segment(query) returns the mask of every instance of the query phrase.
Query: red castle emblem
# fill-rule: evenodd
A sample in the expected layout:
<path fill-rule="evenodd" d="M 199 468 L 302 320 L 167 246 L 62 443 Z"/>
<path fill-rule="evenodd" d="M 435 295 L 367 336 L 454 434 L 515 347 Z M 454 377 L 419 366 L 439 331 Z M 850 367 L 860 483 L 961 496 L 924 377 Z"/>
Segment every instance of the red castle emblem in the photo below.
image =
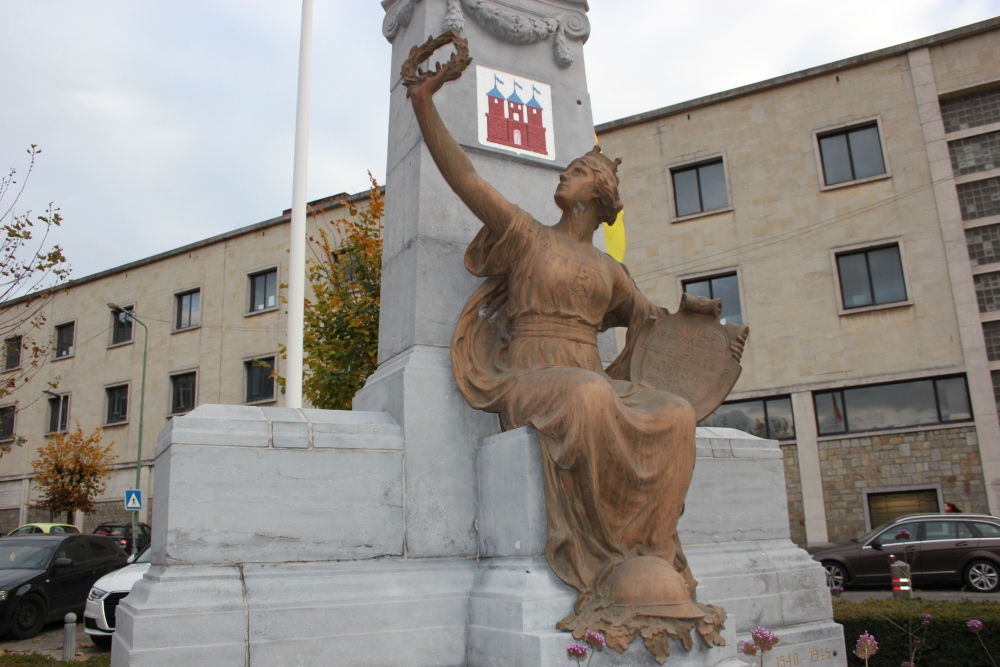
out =
<path fill-rule="evenodd" d="M 546 129 L 543 125 L 542 118 L 543 108 L 536 98 L 541 92 L 532 84 L 532 98 L 525 104 L 516 92 L 524 87 L 513 79 L 513 92 L 506 98 L 499 89 L 498 85 L 504 85 L 504 81 L 494 74 L 494 86 L 487 94 L 487 141 L 548 156 L 546 142 Z"/>

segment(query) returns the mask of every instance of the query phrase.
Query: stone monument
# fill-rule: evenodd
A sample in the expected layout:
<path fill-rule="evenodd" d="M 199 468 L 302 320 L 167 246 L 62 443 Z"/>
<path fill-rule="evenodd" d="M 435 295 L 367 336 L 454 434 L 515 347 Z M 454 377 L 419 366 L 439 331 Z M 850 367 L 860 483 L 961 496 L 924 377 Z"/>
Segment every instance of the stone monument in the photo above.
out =
<path fill-rule="evenodd" d="M 384 0 L 383 34 L 393 43 L 379 369 L 356 397 L 353 412 L 207 405 L 172 421 L 157 440 L 153 512 L 153 567 L 118 607 L 113 666 L 330 664 L 345 665 L 566 665 L 570 635 L 554 626 L 573 612 L 578 592 L 556 577 L 545 558 L 547 525 L 541 450 L 535 429 L 525 426 L 502 433 L 496 416 L 470 408 L 453 379 L 449 347 L 462 307 L 480 283 L 464 269 L 463 256 L 481 226 L 441 177 L 425 144 L 398 73 L 412 46 L 451 29 L 469 41 L 476 75 L 455 80 L 434 97 L 443 119 L 478 171 L 527 214 L 544 220 L 561 172 L 592 147 L 594 134 L 581 48 L 589 32 L 586 0 Z M 697 641 L 690 654 L 671 638 L 669 665 L 719 666 L 736 663 L 735 643 L 759 623 L 779 633 L 789 665 L 823 661 L 846 666 L 841 629 L 833 623 L 822 568 L 789 541 L 780 452 L 776 444 L 741 434 L 698 430 L 689 506 L 677 527 L 701 598 L 726 608 L 725 646 L 704 647 Z M 639 637 L 623 655 L 608 651 L 600 658 L 610 665 L 655 665 Z M 740 480 L 723 486 L 716 479 Z"/>

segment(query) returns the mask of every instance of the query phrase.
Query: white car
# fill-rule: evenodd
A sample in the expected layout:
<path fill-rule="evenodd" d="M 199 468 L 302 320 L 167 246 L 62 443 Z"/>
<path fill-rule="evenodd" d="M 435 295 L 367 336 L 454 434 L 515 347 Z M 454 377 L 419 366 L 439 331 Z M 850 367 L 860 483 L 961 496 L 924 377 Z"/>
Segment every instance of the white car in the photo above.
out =
<path fill-rule="evenodd" d="M 142 578 L 151 565 L 151 549 L 147 546 L 126 566 L 102 577 L 95 582 L 88 596 L 84 613 L 85 630 L 95 645 L 102 647 L 110 646 L 115 626 L 115 613 L 119 602 L 130 593 L 133 585 Z"/>

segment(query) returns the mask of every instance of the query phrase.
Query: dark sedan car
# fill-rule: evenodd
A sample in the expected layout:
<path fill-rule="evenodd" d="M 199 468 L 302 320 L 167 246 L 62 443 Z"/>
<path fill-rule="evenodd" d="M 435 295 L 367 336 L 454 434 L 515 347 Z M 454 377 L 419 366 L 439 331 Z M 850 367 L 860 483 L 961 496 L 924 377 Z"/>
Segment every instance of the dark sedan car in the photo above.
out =
<path fill-rule="evenodd" d="M 6 636 L 16 639 L 30 638 L 38 634 L 46 622 L 60 619 L 68 612 L 82 614 L 89 591 L 94 582 L 102 576 L 125 565 L 128 557 L 119 546 L 104 537 L 77 534 L 73 535 L 38 535 L 7 537 L 0 540 L 0 628 Z"/>
<path fill-rule="evenodd" d="M 133 553 L 132 544 L 132 523 L 107 523 L 99 525 L 93 532 L 97 535 L 102 535 L 118 543 L 125 552 L 130 554 Z M 139 539 L 136 551 L 140 551 L 149 545 L 151 540 L 151 529 L 149 525 L 144 523 L 138 523 L 138 529 Z"/>
<path fill-rule="evenodd" d="M 903 516 L 876 528 L 852 543 L 816 551 L 811 556 L 824 565 L 829 586 L 868 585 L 886 585 L 890 584 L 889 555 L 910 564 L 912 583 L 916 585 L 952 584 L 965 586 L 976 592 L 992 592 L 1000 589 L 1000 518 L 987 515 L 963 514 L 922 514 Z"/>

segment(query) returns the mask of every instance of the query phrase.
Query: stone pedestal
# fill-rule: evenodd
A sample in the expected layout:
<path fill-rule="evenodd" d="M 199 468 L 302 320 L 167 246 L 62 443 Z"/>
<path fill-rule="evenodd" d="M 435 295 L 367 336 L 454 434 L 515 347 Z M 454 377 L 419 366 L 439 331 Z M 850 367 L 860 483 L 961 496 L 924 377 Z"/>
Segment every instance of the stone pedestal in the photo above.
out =
<path fill-rule="evenodd" d="M 571 636 L 555 630 L 555 622 L 570 612 L 577 593 L 556 578 L 543 557 L 546 529 L 540 451 L 534 429 L 525 428 L 485 438 L 474 453 L 477 483 L 471 508 L 475 557 L 425 558 L 406 554 L 402 430 L 388 414 L 231 406 L 202 406 L 186 416 L 174 419 L 161 435 L 156 449 L 153 566 L 118 608 L 111 662 L 115 666 L 328 664 L 415 667 L 438 665 L 563 667 Z M 736 641 L 760 624 L 778 633 L 786 664 L 809 664 L 811 653 L 835 655 L 831 665 L 846 665 L 841 627 L 831 621 L 831 604 L 822 568 L 788 540 L 781 453 L 776 444 L 727 429 L 698 429 L 698 461 L 681 528 L 686 553 L 699 583 L 699 599 L 723 606 L 728 612 L 726 647 L 688 652 L 674 644 L 668 665 L 690 667 L 734 666 Z M 638 639 L 623 656 L 607 650 L 599 664 L 650 667 L 655 663 Z"/>
<path fill-rule="evenodd" d="M 680 527 L 681 540 L 695 578 L 699 580 L 698 599 L 727 609 L 727 648 L 688 653 L 673 644 L 668 665 L 716 665 L 735 658 L 735 638 L 748 639 L 750 630 L 761 625 L 777 633 L 782 641 L 773 656 L 785 656 L 787 664 L 812 664 L 813 657 L 830 655 L 832 665 L 847 665 L 842 627 L 832 621 L 831 599 L 822 567 L 789 540 L 782 454 L 776 442 L 763 440 L 732 429 L 697 429 L 697 462 Z M 564 665 L 567 634 L 554 631 L 554 622 L 571 612 L 576 594 L 554 576 L 544 559 L 545 521 L 540 448 L 533 428 L 523 428 L 484 439 L 478 453 L 480 566 L 471 596 L 470 661 L 472 665 L 508 665 L 495 656 L 518 655 L 525 665 Z M 624 655 L 602 655 L 602 664 L 625 665 L 655 664 L 638 639 Z"/>

